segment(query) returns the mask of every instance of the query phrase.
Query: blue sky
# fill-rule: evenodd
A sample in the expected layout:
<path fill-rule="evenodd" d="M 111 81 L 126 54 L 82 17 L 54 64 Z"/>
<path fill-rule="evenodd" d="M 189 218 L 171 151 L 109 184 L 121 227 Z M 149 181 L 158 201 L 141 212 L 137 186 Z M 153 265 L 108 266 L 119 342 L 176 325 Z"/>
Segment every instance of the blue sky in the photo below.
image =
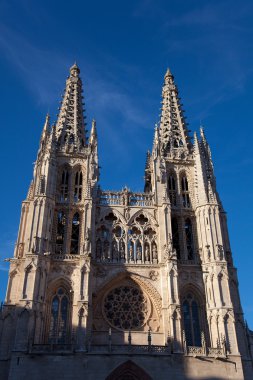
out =
<path fill-rule="evenodd" d="M 101 184 L 104 189 L 121 189 L 125 184 L 133 190 L 142 190 L 146 150 L 152 146 L 154 124 L 158 121 L 163 77 L 168 66 L 174 74 L 191 130 L 198 130 L 203 123 L 211 147 L 219 193 L 227 213 L 232 248 L 235 264 L 238 268 L 241 297 L 246 319 L 253 329 L 252 278 L 252 216 L 253 212 L 252 191 L 252 166 L 253 162 L 252 147 L 253 35 L 253 1 L 220 0 L 216 1 L 185 0 L 95 1 L 25 1 L 0 0 L 0 27 L 1 133 L 2 185 L 0 189 L 2 202 L 0 224 L 1 235 L 0 246 L 0 272 L 1 278 L 0 299 L 4 299 L 8 266 L 3 260 L 12 256 L 18 228 L 21 201 L 25 198 L 31 177 L 45 115 L 49 111 L 54 122 L 69 68 L 76 60 L 80 68 L 83 81 L 87 120 L 89 129 L 93 117 L 97 120 L 101 174 Z"/>

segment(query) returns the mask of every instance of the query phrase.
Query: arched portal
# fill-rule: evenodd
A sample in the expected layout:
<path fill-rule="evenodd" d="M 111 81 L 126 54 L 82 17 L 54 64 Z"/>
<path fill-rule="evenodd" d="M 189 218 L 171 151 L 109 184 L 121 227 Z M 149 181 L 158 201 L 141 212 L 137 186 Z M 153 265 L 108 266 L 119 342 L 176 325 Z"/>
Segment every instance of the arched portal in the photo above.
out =
<path fill-rule="evenodd" d="M 119 366 L 114 370 L 106 378 L 106 380 L 152 380 L 152 378 L 140 367 L 130 360 L 128 360 Z"/>

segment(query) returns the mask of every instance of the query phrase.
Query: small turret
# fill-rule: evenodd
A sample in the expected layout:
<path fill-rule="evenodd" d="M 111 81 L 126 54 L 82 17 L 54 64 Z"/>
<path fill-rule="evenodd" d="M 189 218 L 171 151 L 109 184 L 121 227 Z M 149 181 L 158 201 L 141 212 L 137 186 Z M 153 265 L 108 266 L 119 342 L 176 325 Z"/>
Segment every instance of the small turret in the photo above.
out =
<path fill-rule="evenodd" d="M 145 174 L 144 179 L 145 177 L 145 183 L 144 192 L 150 192 L 152 191 L 151 176 L 151 155 L 149 150 L 148 150 L 146 158 L 145 170 Z"/>

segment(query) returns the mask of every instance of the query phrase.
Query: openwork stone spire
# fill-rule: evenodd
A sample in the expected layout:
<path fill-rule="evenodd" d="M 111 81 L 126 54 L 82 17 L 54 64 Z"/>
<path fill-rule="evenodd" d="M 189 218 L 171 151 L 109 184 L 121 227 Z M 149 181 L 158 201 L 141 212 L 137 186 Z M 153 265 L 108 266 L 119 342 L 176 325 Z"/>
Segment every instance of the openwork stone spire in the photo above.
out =
<path fill-rule="evenodd" d="M 70 75 L 67 79 L 66 83 L 66 87 L 56 125 L 56 137 L 59 145 L 71 145 L 79 149 L 86 145 L 85 126 L 84 118 L 83 114 L 82 91 L 82 82 L 79 76 L 80 72 L 78 67 L 75 63 L 70 69 Z"/>
<path fill-rule="evenodd" d="M 178 95 L 178 91 L 176 86 L 174 82 L 174 78 L 169 69 L 168 69 L 165 75 L 164 80 L 164 84 L 162 92 L 162 110 L 160 122 L 160 131 L 161 153 L 164 155 L 170 154 L 174 151 L 179 151 L 187 153 L 189 150 L 189 144 L 190 140 L 187 129 Z"/>

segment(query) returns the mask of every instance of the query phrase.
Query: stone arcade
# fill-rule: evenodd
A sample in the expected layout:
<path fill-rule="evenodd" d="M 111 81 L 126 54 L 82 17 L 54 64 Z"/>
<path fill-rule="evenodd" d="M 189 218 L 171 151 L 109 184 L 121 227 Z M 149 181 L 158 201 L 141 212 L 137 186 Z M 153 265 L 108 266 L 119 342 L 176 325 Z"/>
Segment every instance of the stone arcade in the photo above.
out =
<path fill-rule="evenodd" d="M 87 139 L 83 114 L 82 85 L 79 69 L 76 64 L 71 67 L 56 124 L 51 126 L 47 115 L 42 134 L 32 182 L 22 207 L 19 231 L 14 256 L 10 261 L 9 279 L 6 299 L 1 311 L 0 326 L 0 376 L 1 380 L 54 379 L 140 379 L 252 379 L 251 332 L 245 325 L 239 296 L 236 270 L 233 265 L 225 213 L 217 192 L 210 150 L 203 130 L 191 141 L 172 74 L 167 70 L 162 91 L 162 111 L 159 125 L 155 129 L 152 152 L 147 154 L 144 193 L 133 193 L 127 187 L 119 191 L 104 191 L 98 186 L 99 172 L 96 123 L 92 122 L 89 139 Z"/>

